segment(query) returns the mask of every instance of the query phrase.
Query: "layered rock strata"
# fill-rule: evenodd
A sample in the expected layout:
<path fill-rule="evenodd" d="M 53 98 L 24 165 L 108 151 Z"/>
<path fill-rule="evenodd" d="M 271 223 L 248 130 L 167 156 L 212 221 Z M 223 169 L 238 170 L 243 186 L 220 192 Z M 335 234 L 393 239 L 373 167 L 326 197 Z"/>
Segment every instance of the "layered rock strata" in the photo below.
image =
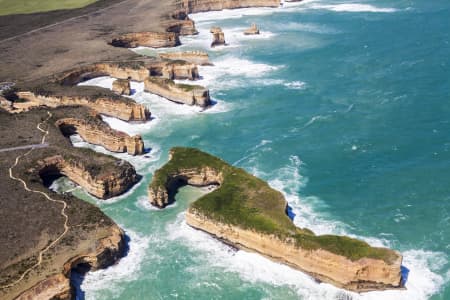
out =
<path fill-rule="evenodd" d="M 169 162 L 155 173 L 149 188 L 150 203 L 161 208 L 171 203 L 179 187 L 188 184 L 196 186 L 203 186 L 212 184 L 219 185 L 219 188 L 192 203 L 186 214 L 186 221 L 190 226 L 208 233 L 223 241 L 236 247 L 261 254 L 273 260 L 284 263 L 311 275 L 318 280 L 330 283 L 336 286 L 357 292 L 401 288 L 403 284 L 401 270 L 402 256 L 397 252 L 389 249 L 372 247 L 364 242 L 343 236 L 321 235 L 317 236 L 312 231 L 296 227 L 286 214 L 287 204 L 281 193 L 270 188 L 268 184 L 240 169 L 234 167 L 217 158 L 192 148 L 173 148 L 170 153 Z"/>
<path fill-rule="evenodd" d="M 139 179 L 139 177 L 132 166 L 128 163 L 124 161 L 119 162 L 121 165 L 116 168 L 111 172 L 106 172 L 108 171 L 97 173 L 97 169 L 91 169 L 88 165 L 69 156 L 65 157 L 59 155 L 55 155 L 38 161 L 37 168 L 42 177 L 48 174 L 60 174 L 65 176 L 79 185 L 89 193 L 94 196 L 101 199 L 105 199 L 120 195 L 131 188 Z"/>
<path fill-rule="evenodd" d="M 172 101 L 179 103 L 190 105 L 195 105 L 203 107 L 210 106 L 211 102 L 208 90 L 201 86 L 194 85 L 178 84 L 171 80 L 163 78 L 153 77 L 149 77 L 144 83 L 145 91 L 158 95 Z"/>
<path fill-rule="evenodd" d="M 162 59 L 177 60 L 183 60 L 197 65 L 206 66 L 212 65 L 210 61 L 209 60 L 209 56 L 207 52 L 201 51 L 187 51 L 185 52 L 174 52 L 160 53 L 159 55 Z"/>
<path fill-rule="evenodd" d="M 115 38 L 111 40 L 111 45 L 117 47 L 131 48 L 135 48 L 141 46 L 154 48 L 173 47 L 180 45 L 179 34 L 174 32 L 141 32 L 137 33 L 129 33 Z"/>
<path fill-rule="evenodd" d="M 212 49 L 213 48 L 217 46 L 221 46 L 226 45 L 224 32 L 222 30 L 220 27 L 212 27 L 210 30 L 213 36 L 213 40 L 211 44 Z"/>
<path fill-rule="evenodd" d="M 125 250 L 125 240 L 123 231 L 115 224 L 110 230 L 109 235 L 97 241 L 96 247 L 92 247 L 89 251 L 75 256 L 71 258 L 64 264 L 62 272 L 51 276 L 39 282 L 19 295 L 15 300 L 46 299 L 74 299 L 75 297 L 70 283 L 71 271 L 82 265 L 86 268 L 88 266 L 90 271 L 106 268 L 116 263 L 122 257 Z"/>
<path fill-rule="evenodd" d="M 112 87 L 112 91 L 120 95 L 131 95 L 131 90 L 130 79 L 117 79 L 113 82 Z"/>
<path fill-rule="evenodd" d="M 183 36 L 186 35 L 193 35 L 198 34 L 198 31 L 196 30 L 194 21 L 190 19 L 184 10 L 180 10 L 182 11 L 176 11 L 176 12 L 172 14 L 172 18 L 177 21 L 171 21 L 167 28 L 168 33 L 169 32 L 173 32 Z"/>
<path fill-rule="evenodd" d="M 110 116 L 126 121 L 146 121 L 150 119 L 150 113 L 146 107 L 131 100 L 124 98 L 118 99 L 114 99 L 107 97 L 102 97 L 94 98 L 87 96 L 44 95 L 36 94 L 32 92 L 18 92 L 18 97 L 27 101 L 24 102 L 13 103 L 16 110 L 26 111 L 34 107 L 45 106 L 54 108 L 62 106 L 84 106 L 92 109 L 98 112 L 98 113 Z"/>
<path fill-rule="evenodd" d="M 177 8 L 185 10 L 188 13 L 196 13 L 201 12 L 214 11 L 226 9 L 246 8 L 253 7 L 280 7 L 280 0 L 183 0 L 178 2 Z"/>
<path fill-rule="evenodd" d="M 91 144 L 103 146 L 106 149 L 113 152 L 117 152 L 121 153 L 126 152 L 131 155 L 138 155 L 144 153 L 144 144 L 140 135 L 130 136 L 128 134 L 112 129 L 97 116 L 93 119 L 64 118 L 57 121 L 56 124 L 67 137 L 74 134 L 79 134 L 82 139 Z"/>
<path fill-rule="evenodd" d="M 260 31 L 258 27 L 255 23 L 253 23 L 250 28 L 249 28 L 244 31 L 244 35 L 256 35 L 260 34 Z"/>
<path fill-rule="evenodd" d="M 80 67 L 54 77 L 54 81 L 66 86 L 72 86 L 84 81 L 97 77 L 104 76 L 108 76 L 120 79 L 130 79 L 134 81 L 143 82 L 148 76 L 161 77 L 169 79 L 185 79 L 194 80 L 199 78 L 198 69 L 196 64 L 186 60 L 178 59 L 176 60 L 164 60 L 121 62 L 109 63 L 102 63 Z"/>

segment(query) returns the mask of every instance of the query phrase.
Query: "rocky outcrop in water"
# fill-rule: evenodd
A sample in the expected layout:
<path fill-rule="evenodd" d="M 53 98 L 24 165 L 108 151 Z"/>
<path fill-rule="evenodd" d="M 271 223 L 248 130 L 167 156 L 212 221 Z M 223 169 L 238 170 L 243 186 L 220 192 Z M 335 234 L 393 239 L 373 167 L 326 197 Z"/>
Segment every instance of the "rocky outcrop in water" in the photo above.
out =
<path fill-rule="evenodd" d="M 258 27 L 255 23 L 253 23 L 250 28 L 249 28 L 244 31 L 244 35 L 256 35 L 260 34 L 260 31 Z"/>
<path fill-rule="evenodd" d="M 120 95 L 131 95 L 131 89 L 130 80 L 128 79 L 118 79 L 114 81 L 112 85 L 112 91 Z"/>
<path fill-rule="evenodd" d="M 84 106 L 92 109 L 99 113 L 117 118 L 126 121 L 146 121 L 150 119 L 150 113 L 146 107 L 131 100 L 126 98 L 120 98 L 114 99 L 107 97 L 98 97 L 98 98 L 87 96 L 44 95 L 36 94 L 32 92 L 19 92 L 18 97 L 27 101 L 24 102 L 19 102 L 14 104 L 15 108 L 22 111 L 26 111 L 33 107 L 45 106 L 54 108 L 62 106 Z"/>
<path fill-rule="evenodd" d="M 181 84 L 177 84 L 173 81 L 168 79 L 155 77 L 149 77 L 144 83 L 146 91 L 160 96 L 172 101 L 179 103 L 190 105 L 195 105 L 203 107 L 210 106 L 211 102 L 208 90 L 201 86 L 193 85 Z"/>
<path fill-rule="evenodd" d="M 207 52 L 201 51 L 187 51 L 185 52 L 174 52 L 160 53 L 159 55 L 162 59 L 177 60 L 183 60 L 197 65 L 206 66 L 212 65 L 210 61 L 209 60 L 209 56 Z"/>
<path fill-rule="evenodd" d="M 130 136 L 128 134 L 112 129 L 98 117 L 87 119 L 67 118 L 59 119 L 55 124 L 60 128 L 64 135 L 69 136 L 75 134 L 79 134 L 82 139 L 91 144 L 103 146 L 106 149 L 113 152 L 117 152 L 121 153 L 126 152 L 131 155 L 138 155 L 144 153 L 144 144 L 140 135 Z"/>
<path fill-rule="evenodd" d="M 195 186 L 219 185 L 217 189 L 192 203 L 186 214 L 186 221 L 190 226 L 208 233 L 221 240 L 238 248 L 258 253 L 278 262 L 284 263 L 308 274 L 320 281 L 330 283 L 336 286 L 357 292 L 403 288 L 403 283 L 401 271 L 402 257 L 398 252 L 385 248 L 372 247 L 365 242 L 343 236 L 325 235 L 316 235 L 308 229 L 296 227 L 286 214 L 287 203 L 282 194 L 272 189 L 268 184 L 238 168 L 232 166 L 220 159 L 195 149 L 178 147 L 171 150 L 168 163 L 155 172 L 148 193 L 151 205 L 162 208 L 173 202 L 178 188 L 187 184 Z"/>
<path fill-rule="evenodd" d="M 213 36 L 213 40 L 211 44 L 212 49 L 213 48 L 217 46 L 221 46 L 226 45 L 224 33 L 220 27 L 212 27 L 210 30 Z"/>
<path fill-rule="evenodd" d="M 111 41 L 111 45 L 117 47 L 131 48 L 135 48 L 141 46 L 154 48 L 173 47 L 180 45 L 179 34 L 174 32 L 142 32 L 138 33 L 129 33 L 115 38 Z"/>

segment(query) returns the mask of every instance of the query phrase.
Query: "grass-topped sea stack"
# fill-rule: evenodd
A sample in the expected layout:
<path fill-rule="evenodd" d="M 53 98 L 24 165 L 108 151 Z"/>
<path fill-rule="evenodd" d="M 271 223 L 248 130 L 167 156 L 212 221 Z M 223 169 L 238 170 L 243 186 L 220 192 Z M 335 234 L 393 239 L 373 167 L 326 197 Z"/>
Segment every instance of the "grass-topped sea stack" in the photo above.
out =
<path fill-rule="evenodd" d="M 204 231 L 222 240 L 239 248 L 256 252 L 305 272 L 317 279 L 350 290 L 359 292 L 375 290 L 402 288 L 402 280 L 401 269 L 402 257 L 398 252 L 385 248 L 372 247 L 365 242 L 344 236 L 326 235 L 315 235 L 312 231 L 296 227 L 286 214 L 287 202 L 279 191 L 274 190 L 265 182 L 242 169 L 234 167 L 220 159 L 196 149 L 178 147 L 171 149 L 169 162 L 155 173 L 149 188 L 150 201 L 153 205 L 162 208 L 174 201 L 174 197 L 179 187 L 187 184 L 195 186 L 218 185 L 217 189 L 193 202 L 186 213 L 186 221 L 190 226 Z"/>

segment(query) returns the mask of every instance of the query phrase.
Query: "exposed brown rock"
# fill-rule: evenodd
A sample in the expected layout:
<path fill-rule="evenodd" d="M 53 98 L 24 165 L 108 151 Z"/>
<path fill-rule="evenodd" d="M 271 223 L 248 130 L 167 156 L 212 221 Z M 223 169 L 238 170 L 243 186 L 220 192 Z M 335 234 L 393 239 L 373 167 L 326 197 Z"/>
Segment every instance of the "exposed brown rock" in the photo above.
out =
<path fill-rule="evenodd" d="M 181 35 L 193 35 L 198 34 L 198 31 L 196 30 L 194 21 L 191 20 L 185 12 L 184 10 L 179 10 L 181 11 L 177 11 L 171 16 L 177 21 L 171 21 L 167 28 L 167 31 L 177 33 Z"/>
<path fill-rule="evenodd" d="M 210 167 L 206 166 L 199 169 L 182 169 L 175 173 L 170 175 L 172 176 L 168 179 L 164 188 L 153 189 L 151 186 L 149 186 L 148 193 L 151 204 L 159 208 L 163 208 L 170 204 L 171 199 L 173 198 L 180 184 L 181 179 L 185 181 L 187 185 L 198 186 L 220 185 L 223 181 L 223 175 L 215 169 Z"/>
<path fill-rule="evenodd" d="M 114 169 L 113 172 L 103 172 L 97 173 L 96 169 L 89 169 L 89 166 L 81 161 L 74 159 L 69 156 L 66 158 L 58 155 L 39 160 L 36 169 L 42 178 L 43 174 L 55 173 L 59 173 L 67 177 L 85 189 L 89 193 L 100 199 L 107 199 L 121 194 L 130 189 L 139 179 L 133 167 L 128 163 L 121 161 L 119 168 Z"/>
<path fill-rule="evenodd" d="M 184 52 L 174 52 L 160 53 L 159 56 L 164 59 L 177 60 L 183 60 L 194 64 L 199 65 L 205 66 L 212 65 L 210 61 L 209 60 L 209 56 L 207 52 L 201 51 L 188 51 Z"/>
<path fill-rule="evenodd" d="M 244 35 L 256 35 L 260 34 L 260 31 L 258 27 L 255 23 L 253 23 L 250 28 L 249 28 L 244 31 Z"/>
<path fill-rule="evenodd" d="M 348 259 L 343 256 L 332 253 L 322 249 L 312 250 L 306 250 L 296 246 L 294 241 L 286 240 L 281 240 L 271 235 L 259 233 L 211 220 L 190 208 L 186 214 L 186 220 L 189 225 L 213 235 L 219 239 L 224 240 L 238 248 L 259 253 L 273 260 L 284 263 L 309 274 L 321 281 L 327 282 L 339 287 L 357 292 L 361 292 L 398 288 L 401 284 L 401 276 L 400 269 L 402 261 L 402 257 L 399 253 L 395 262 L 388 264 L 382 260 L 377 259 L 365 258 L 355 261 Z"/>
<path fill-rule="evenodd" d="M 217 46 L 219 46 L 226 45 L 224 33 L 220 27 L 212 27 L 210 30 L 213 36 L 213 40 L 211 44 L 212 49 L 213 48 Z"/>
<path fill-rule="evenodd" d="M 83 140 L 89 143 L 102 146 L 106 149 L 113 152 L 121 152 L 119 153 L 127 152 L 131 155 L 138 155 L 144 153 L 144 144 L 140 135 L 130 136 L 128 134 L 112 129 L 97 116 L 94 118 L 89 119 L 67 118 L 60 119 L 55 123 L 65 135 L 79 134 Z"/>
<path fill-rule="evenodd" d="M 101 76 L 109 76 L 120 79 L 126 79 L 130 78 L 132 80 L 142 82 L 149 76 L 153 76 L 162 77 L 170 79 L 187 79 L 194 80 L 199 78 L 198 69 L 195 63 L 190 63 L 183 60 L 149 60 L 147 61 L 142 60 L 138 61 L 106 63 L 102 63 L 80 67 L 60 74 L 52 80 L 63 85 L 72 86 L 86 80 Z"/>
<path fill-rule="evenodd" d="M 44 95 L 38 95 L 32 92 L 19 92 L 18 96 L 22 99 L 28 100 L 25 102 L 14 103 L 14 108 L 20 111 L 26 111 L 33 107 L 42 106 L 53 107 L 53 108 L 61 106 L 77 106 L 79 105 L 88 107 L 102 114 L 118 118 L 125 121 L 146 121 L 150 119 L 150 113 L 146 107 L 133 101 L 126 99 L 126 101 L 120 101 L 105 97 L 101 97 L 92 99 L 91 97 L 83 96 L 75 96 L 53 95 L 48 96 Z"/>
<path fill-rule="evenodd" d="M 144 82 L 146 91 L 163 97 L 169 100 L 179 103 L 191 105 L 197 105 L 203 107 L 210 106 L 211 102 L 208 90 L 201 86 L 188 85 L 184 84 L 177 84 L 171 80 L 162 78 L 154 77 L 150 77 Z"/>
<path fill-rule="evenodd" d="M 112 85 L 112 90 L 118 94 L 121 95 L 131 95 L 131 89 L 130 80 L 128 79 L 118 79 L 114 81 Z"/>
<path fill-rule="evenodd" d="M 180 45 L 179 34 L 174 32 L 140 32 L 138 33 L 130 33 L 117 37 L 112 40 L 111 45 L 117 47 L 131 48 L 135 48 L 141 46 L 155 48 L 170 47 L 174 47 Z"/>

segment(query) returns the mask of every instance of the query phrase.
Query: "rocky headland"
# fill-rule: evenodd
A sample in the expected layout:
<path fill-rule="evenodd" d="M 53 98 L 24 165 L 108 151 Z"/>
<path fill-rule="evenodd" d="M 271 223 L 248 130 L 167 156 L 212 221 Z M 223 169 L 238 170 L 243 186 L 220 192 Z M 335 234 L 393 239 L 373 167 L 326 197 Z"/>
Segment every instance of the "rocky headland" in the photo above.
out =
<path fill-rule="evenodd" d="M 358 292 L 402 288 L 402 279 L 401 270 L 402 256 L 397 252 L 389 249 L 373 247 L 362 241 L 343 236 L 325 235 L 315 235 L 312 231 L 296 227 L 286 214 L 288 204 L 281 193 L 269 187 L 267 183 L 249 174 L 243 170 L 232 166 L 220 159 L 193 148 L 172 148 L 169 162 L 155 173 L 149 188 L 149 196 L 151 204 L 162 208 L 174 201 L 174 197 L 179 187 L 187 184 L 195 186 L 218 185 L 217 189 L 192 203 L 186 214 L 186 221 L 190 226 L 208 233 L 221 240 L 238 248 L 259 253 L 273 260 L 284 263 L 309 274 L 316 279 L 339 287 Z"/>
<path fill-rule="evenodd" d="M 126 246 L 124 232 L 98 208 L 69 194 L 57 194 L 47 188 L 56 177 L 65 176 L 77 183 L 85 190 L 96 197 L 104 199 L 122 194 L 133 186 L 140 178 L 130 163 L 88 149 L 74 148 L 68 138 L 73 132 L 73 120 L 87 124 L 93 124 L 100 133 L 96 138 L 100 139 L 105 135 L 114 133 L 89 109 L 80 107 L 34 108 L 27 112 L 12 114 L 0 108 L 0 136 L 2 143 L 2 148 L 11 150 L 0 152 L 0 166 L 2 177 L 0 184 L 1 223 L 0 230 L 0 299 L 72 299 L 73 291 L 70 285 L 70 274 L 73 269 L 89 269 L 93 270 L 115 264 L 123 254 Z M 20 148 L 31 144 L 43 146 L 38 148 Z"/>

